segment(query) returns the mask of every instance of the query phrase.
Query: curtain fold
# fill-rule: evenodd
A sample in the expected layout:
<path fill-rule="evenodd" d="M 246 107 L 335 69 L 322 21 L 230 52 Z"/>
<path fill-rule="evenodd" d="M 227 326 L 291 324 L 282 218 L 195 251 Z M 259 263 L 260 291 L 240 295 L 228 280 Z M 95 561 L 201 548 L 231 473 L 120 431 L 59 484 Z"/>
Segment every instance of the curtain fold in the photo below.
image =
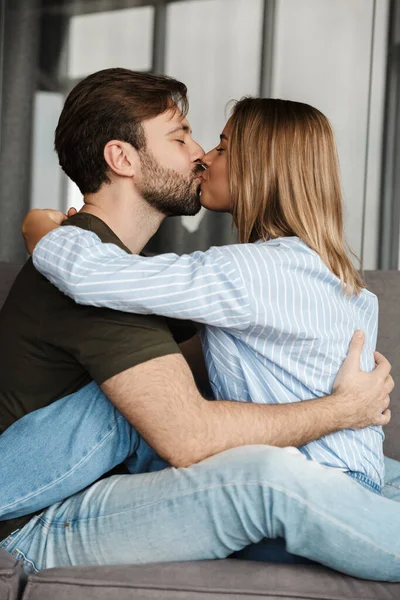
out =
<path fill-rule="evenodd" d="M 22 262 L 26 255 L 20 232 L 21 221 L 28 210 L 30 201 L 32 122 L 34 97 L 37 78 L 37 63 L 40 29 L 40 0 L 3 0 L 2 47 L 2 87 L 0 145 L 0 262 Z"/>

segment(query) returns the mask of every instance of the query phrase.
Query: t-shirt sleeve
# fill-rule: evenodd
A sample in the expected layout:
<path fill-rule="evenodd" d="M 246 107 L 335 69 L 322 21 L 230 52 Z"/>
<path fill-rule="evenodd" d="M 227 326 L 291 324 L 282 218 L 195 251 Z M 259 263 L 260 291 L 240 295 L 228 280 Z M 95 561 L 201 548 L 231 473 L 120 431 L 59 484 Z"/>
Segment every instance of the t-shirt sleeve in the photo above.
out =
<path fill-rule="evenodd" d="M 58 340 L 58 346 L 62 345 L 87 371 L 92 378 L 100 385 L 112 377 L 128 369 L 150 360 L 166 355 L 180 353 L 179 347 L 174 340 L 171 332 L 164 318 L 153 316 L 134 315 L 108 309 L 79 306 L 72 302 L 74 306 L 70 308 L 63 323 L 63 333 L 64 341 Z"/>

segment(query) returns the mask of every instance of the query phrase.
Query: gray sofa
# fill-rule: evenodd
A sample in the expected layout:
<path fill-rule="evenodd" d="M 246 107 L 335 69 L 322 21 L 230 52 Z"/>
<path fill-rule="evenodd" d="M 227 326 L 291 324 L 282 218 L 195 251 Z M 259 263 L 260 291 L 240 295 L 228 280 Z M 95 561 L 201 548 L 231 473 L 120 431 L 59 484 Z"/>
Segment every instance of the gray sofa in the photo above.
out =
<path fill-rule="evenodd" d="M 400 583 L 393 584 L 365 581 L 342 575 L 321 566 L 310 564 L 282 564 L 241 561 L 232 559 L 196 562 L 152 564 L 140 566 L 86 567 L 59 568 L 46 570 L 25 580 L 19 565 L 9 553 L 0 550 L 0 600 L 104 600 L 114 599 L 123 600 L 237 600 L 247 598 L 266 598 L 270 600 L 400 600 Z M 369 288 L 377 294 L 380 300 L 379 350 L 392 362 L 394 379 L 400 379 L 400 355 L 397 351 L 400 335 L 399 303 L 400 295 L 400 272 L 367 272 L 366 276 Z M 400 384 L 392 395 L 392 422 L 386 429 L 385 454 L 400 461 L 400 438 L 396 430 L 400 424 Z M 0 268 L 0 307 L 19 267 L 2 264 Z"/>

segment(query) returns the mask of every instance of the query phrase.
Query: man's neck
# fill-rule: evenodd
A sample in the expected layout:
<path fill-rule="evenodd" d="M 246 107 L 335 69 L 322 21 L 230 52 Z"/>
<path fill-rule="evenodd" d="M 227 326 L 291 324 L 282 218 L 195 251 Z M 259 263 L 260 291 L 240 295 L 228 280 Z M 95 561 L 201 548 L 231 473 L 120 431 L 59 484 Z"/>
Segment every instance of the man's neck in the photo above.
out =
<path fill-rule="evenodd" d="M 92 214 L 104 221 L 130 251 L 135 254 L 139 254 L 150 239 L 157 231 L 165 217 L 146 203 L 143 199 L 139 198 L 126 200 L 123 196 L 110 197 L 110 193 L 105 194 L 101 192 L 85 196 L 85 203 L 80 212 Z"/>

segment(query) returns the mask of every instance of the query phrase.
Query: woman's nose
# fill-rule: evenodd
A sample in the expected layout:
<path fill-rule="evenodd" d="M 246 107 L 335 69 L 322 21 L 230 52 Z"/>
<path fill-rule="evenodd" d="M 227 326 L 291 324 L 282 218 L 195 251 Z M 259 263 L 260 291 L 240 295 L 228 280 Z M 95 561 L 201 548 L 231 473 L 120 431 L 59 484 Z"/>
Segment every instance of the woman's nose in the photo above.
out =
<path fill-rule="evenodd" d="M 211 165 L 212 161 L 212 151 L 209 152 L 203 156 L 202 160 L 202 164 L 203 163 L 208 167 Z"/>

